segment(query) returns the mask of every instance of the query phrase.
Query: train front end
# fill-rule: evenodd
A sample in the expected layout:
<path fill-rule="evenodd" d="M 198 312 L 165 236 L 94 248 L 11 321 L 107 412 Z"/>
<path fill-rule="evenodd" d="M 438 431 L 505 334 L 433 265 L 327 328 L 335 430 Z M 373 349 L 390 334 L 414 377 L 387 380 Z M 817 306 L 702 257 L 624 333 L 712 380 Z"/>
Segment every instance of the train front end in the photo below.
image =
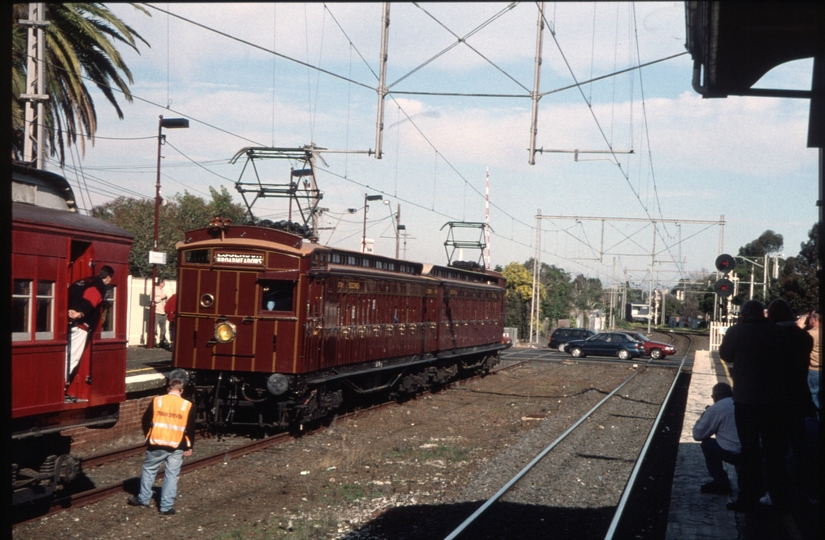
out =
<path fill-rule="evenodd" d="M 178 243 L 178 313 L 174 347 L 173 365 L 188 384 L 198 409 L 198 420 L 213 427 L 245 425 L 278 428 L 288 427 L 291 418 L 307 416 L 299 410 L 307 407 L 301 375 L 305 369 L 302 352 L 304 336 L 301 330 L 306 323 L 306 313 L 300 310 L 308 295 L 308 256 L 314 247 L 298 236 L 274 229 L 254 226 L 234 226 L 218 222 L 210 227 L 188 232 L 183 242 Z"/>

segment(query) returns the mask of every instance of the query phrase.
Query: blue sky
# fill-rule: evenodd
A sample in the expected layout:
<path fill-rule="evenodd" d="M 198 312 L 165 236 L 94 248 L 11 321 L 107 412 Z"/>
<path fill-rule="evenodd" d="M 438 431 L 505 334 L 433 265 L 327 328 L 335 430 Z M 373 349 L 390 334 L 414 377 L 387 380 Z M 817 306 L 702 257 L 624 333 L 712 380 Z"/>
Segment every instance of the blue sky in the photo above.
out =
<path fill-rule="evenodd" d="M 490 171 L 491 262 L 502 265 L 534 257 L 536 214 L 572 217 L 717 221 L 724 215 L 724 251 L 734 252 L 769 228 L 785 236 L 785 255 L 795 255 L 816 219 L 816 150 L 806 148 L 808 100 L 756 98 L 703 99 L 691 89 L 692 62 L 688 54 L 578 88 L 549 93 L 539 101 L 537 148 L 630 151 L 634 154 L 581 154 L 578 162 L 570 153 L 538 153 L 535 165 L 528 164 L 532 88 L 536 42 L 537 4 L 421 4 L 391 4 L 387 76 L 391 92 L 385 100 L 383 160 L 361 154 L 327 154 L 317 182 L 324 193 L 323 243 L 359 250 L 364 213 L 348 214 L 346 208 L 362 208 L 364 193 L 381 193 L 390 205 L 371 204 L 367 236 L 376 240 L 376 253 L 394 255 L 395 242 L 389 217 L 399 204 L 408 233 L 406 259 L 444 264 L 447 221 L 484 221 L 485 171 Z M 152 44 L 136 53 L 120 47 L 134 77 L 135 103 L 124 105 L 125 120 L 118 120 L 100 95 L 97 99 L 99 127 L 94 147 L 87 147 L 82 166 L 93 205 L 120 195 L 154 197 L 158 115 L 190 118 L 189 130 L 168 130 L 162 170 L 163 195 L 187 191 L 206 196 L 209 187 L 226 186 L 232 193 L 242 167 L 227 161 L 244 146 L 302 146 L 311 142 L 328 149 L 362 151 L 376 148 L 376 92 L 381 30 L 381 4 L 209 4 L 153 4 L 150 18 L 124 3 L 109 6 Z M 544 31 L 540 91 L 547 92 L 685 51 L 684 3 L 565 3 L 546 3 L 545 15 L 556 36 Z M 721 237 L 718 225 L 668 224 L 659 228 L 654 247 L 650 222 L 559 219 L 541 221 L 541 261 L 610 282 L 628 280 L 646 288 L 653 248 L 655 252 L 654 285 L 668 287 L 679 278 L 713 266 Z M 800 61 L 773 70 L 759 86 L 809 89 L 812 62 Z M 287 211 L 284 201 L 268 200 L 254 207 L 258 215 L 282 220 Z M 405 92 L 516 94 L 523 97 L 431 96 Z M 272 54 L 270 50 L 353 80 L 353 84 Z M 282 162 L 266 173 L 284 179 L 289 170 Z M 67 168 L 66 177 L 78 187 L 77 174 Z M 471 32 L 465 44 L 455 41 Z"/>

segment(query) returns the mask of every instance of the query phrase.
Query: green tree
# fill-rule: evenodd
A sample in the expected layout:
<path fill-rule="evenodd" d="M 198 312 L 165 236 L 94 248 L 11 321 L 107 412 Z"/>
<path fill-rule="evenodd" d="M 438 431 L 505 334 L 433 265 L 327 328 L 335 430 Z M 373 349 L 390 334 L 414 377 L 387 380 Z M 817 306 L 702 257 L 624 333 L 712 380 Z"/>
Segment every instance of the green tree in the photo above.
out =
<path fill-rule="evenodd" d="M 583 326 L 586 328 L 589 322 L 589 312 L 596 309 L 603 307 L 603 288 L 601 282 L 598 278 L 585 278 L 581 273 L 572 281 L 572 295 L 573 305 L 576 309 L 577 313 L 582 316 Z"/>
<path fill-rule="evenodd" d="M 519 336 L 526 336 L 529 332 L 531 299 L 533 295 L 533 274 L 525 265 L 517 262 L 512 262 L 503 269 L 502 275 L 507 279 L 505 301 L 505 326 L 519 328 Z M 544 287 L 539 283 L 539 301 L 544 293 Z"/>
<path fill-rule="evenodd" d="M 546 293 L 545 299 L 542 303 L 542 315 L 552 321 L 564 320 L 570 318 L 570 311 L 572 303 L 572 286 L 570 273 L 553 265 L 549 265 L 541 263 L 540 280 L 544 286 Z"/>
<path fill-rule="evenodd" d="M 768 298 L 763 298 L 763 283 L 765 279 L 765 258 L 777 254 L 782 250 L 784 242 L 782 235 L 766 229 L 758 238 L 739 248 L 737 263 L 733 273 L 740 279 L 739 292 L 733 303 L 739 304 L 748 299 L 750 290 L 750 283 L 753 278 L 753 286 L 754 296 L 766 302 L 771 296 L 769 292 Z"/>
<path fill-rule="evenodd" d="M 44 106 L 47 141 L 40 141 L 45 155 L 47 148 L 51 156 L 59 155 L 61 166 L 65 161 L 64 143 L 76 144 L 79 136 L 81 149 L 85 149 L 84 137 L 93 143 L 97 125 L 97 116 L 94 102 L 84 79 L 91 80 L 115 109 L 120 120 L 124 116 L 116 97 L 116 91 L 122 92 L 124 99 L 132 101 L 129 85 L 133 83 L 132 75 L 116 47 L 116 43 L 126 44 L 139 53 L 136 39 L 150 46 L 133 28 L 126 24 L 101 3 L 48 3 L 44 17 L 49 24 L 45 30 L 46 52 L 46 90 L 50 98 Z M 26 92 L 27 52 L 27 28 L 19 24 L 20 19 L 28 19 L 28 4 L 13 4 L 12 52 L 12 155 L 17 159 L 23 159 L 24 102 L 18 97 Z M 137 10 L 149 15 L 145 8 L 132 3 Z"/>
<path fill-rule="evenodd" d="M 244 206 L 233 202 L 232 197 L 225 186 L 221 186 L 219 191 L 211 187 L 209 188 L 211 199 L 208 203 L 203 199 L 186 191 L 182 194 L 178 194 L 172 198 L 172 202 L 177 208 L 174 225 L 181 239 L 186 231 L 204 227 L 208 224 L 210 219 L 217 216 L 230 219 L 234 224 L 241 224 L 245 222 L 246 210 Z"/>
<path fill-rule="evenodd" d="M 786 260 L 779 277 L 778 287 L 781 297 L 788 301 L 794 310 L 799 313 L 809 310 L 813 307 L 818 305 L 819 297 L 818 245 L 819 241 L 819 227 L 816 223 L 809 233 L 809 240 L 801 244 L 799 254 L 795 257 L 790 257 Z"/>
<path fill-rule="evenodd" d="M 766 230 L 755 240 L 740 248 L 738 255 L 742 256 L 759 258 L 765 255 L 771 255 L 776 254 L 782 251 L 784 241 L 782 235 L 778 234 L 771 230 Z"/>
<path fill-rule="evenodd" d="M 231 219 L 233 223 L 244 223 L 245 208 L 241 204 L 232 203 L 231 196 L 224 186 L 219 191 L 210 187 L 211 200 L 208 202 L 201 198 L 185 192 L 174 197 L 166 204 L 159 208 L 158 251 L 166 253 L 167 265 L 158 265 L 158 276 L 173 280 L 176 275 L 176 243 L 183 240 L 187 231 L 208 226 L 210 218 L 217 216 Z M 131 232 L 136 237 L 129 256 L 130 275 L 141 277 L 149 277 L 152 273 L 152 266 L 148 260 L 148 254 L 153 246 L 154 234 L 154 200 L 137 199 L 120 197 L 110 202 L 93 208 L 91 214 L 95 217 L 111 222 Z"/>

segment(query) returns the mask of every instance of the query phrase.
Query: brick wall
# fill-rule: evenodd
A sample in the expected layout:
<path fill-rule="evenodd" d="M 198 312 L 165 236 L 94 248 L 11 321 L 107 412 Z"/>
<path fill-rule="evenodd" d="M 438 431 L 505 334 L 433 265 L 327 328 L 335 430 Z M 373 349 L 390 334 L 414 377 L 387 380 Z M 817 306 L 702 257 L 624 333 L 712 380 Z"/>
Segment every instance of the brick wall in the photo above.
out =
<path fill-rule="evenodd" d="M 141 418 L 154 396 L 143 397 L 143 398 L 128 400 L 121 404 L 119 420 L 113 427 L 104 429 L 85 428 L 85 427 L 71 429 L 61 432 L 62 436 L 72 436 L 72 453 L 88 455 L 100 451 L 105 447 L 120 442 L 125 445 L 130 443 L 135 444 L 139 443 L 144 437 L 141 425 Z"/>

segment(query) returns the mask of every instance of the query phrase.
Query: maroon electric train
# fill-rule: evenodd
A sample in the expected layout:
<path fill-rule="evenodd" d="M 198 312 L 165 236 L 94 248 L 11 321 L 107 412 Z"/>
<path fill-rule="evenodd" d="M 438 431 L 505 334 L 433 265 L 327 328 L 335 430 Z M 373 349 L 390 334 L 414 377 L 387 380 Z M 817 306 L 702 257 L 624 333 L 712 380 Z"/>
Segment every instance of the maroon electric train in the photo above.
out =
<path fill-rule="evenodd" d="M 117 421 L 120 404 L 125 398 L 128 257 L 133 238 L 130 233 L 104 221 L 78 214 L 70 183 L 59 175 L 14 164 L 12 170 L 12 245 L 11 268 L 12 312 L 11 320 L 12 464 L 13 502 L 17 504 L 52 495 L 59 483 L 72 480 L 79 470 L 78 460 L 69 454 L 71 440 L 60 431 L 81 426 L 110 427 Z M 76 280 L 95 275 L 105 264 L 116 270 L 104 304 L 100 323 L 92 336 L 69 387 L 65 388 L 67 376 L 66 357 L 68 322 L 68 287 Z M 77 397 L 77 401 L 66 401 L 64 392 Z"/>
<path fill-rule="evenodd" d="M 217 426 L 252 425 L 275 429 L 294 428 L 329 415 L 345 403 L 373 393 L 392 398 L 443 385 L 469 372 L 486 372 L 497 362 L 499 352 L 510 345 L 503 343 L 505 281 L 499 273 L 429 265 L 327 247 L 282 230 L 261 226 L 227 224 L 218 219 L 209 227 L 188 232 L 178 246 L 178 314 L 173 361 L 178 376 L 189 380 L 201 420 Z"/>

